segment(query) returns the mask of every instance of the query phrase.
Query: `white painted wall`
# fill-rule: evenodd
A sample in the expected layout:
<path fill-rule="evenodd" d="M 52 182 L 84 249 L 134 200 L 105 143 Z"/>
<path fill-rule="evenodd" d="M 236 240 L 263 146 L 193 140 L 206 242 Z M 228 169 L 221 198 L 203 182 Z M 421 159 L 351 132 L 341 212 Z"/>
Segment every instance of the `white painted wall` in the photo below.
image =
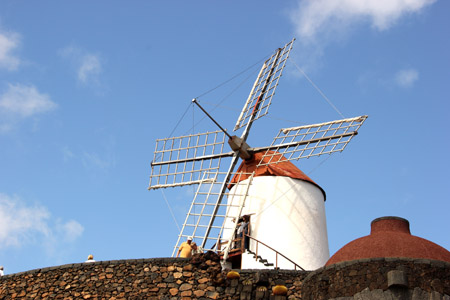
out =
<path fill-rule="evenodd" d="M 245 202 L 242 215 L 251 214 L 251 236 L 273 248 L 295 262 L 306 270 L 314 270 L 323 266 L 329 258 L 329 253 L 323 192 L 318 187 L 308 182 L 281 176 L 260 176 L 254 178 Z M 251 255 L 242 255 L 242 269 L 253 268 L 265 268 L 264 264 L 256 263 Z M 275 264 L 276 257 L 272 251 L 259 244 L 258 252 L 262 257 Z M 230 194 L 241 194 L 246 185 L 247 179 L 231 189 Z M 278 266 L 282 269 L 294 269 L 293 265 L 281 257 L 278 257 Z M 228 197 L 228 203 L 242 201 L 242 197 Z M 256 243 L 250 242 L 250 250 L 256 251 Z M 225 227 L 232 227 L 231 220 L 227 220 Z M 230 208 L 230 214 L 235 213 L 238 208 Z M 225 238 L 231 233 L 227 231 L 223 233 Z"/>

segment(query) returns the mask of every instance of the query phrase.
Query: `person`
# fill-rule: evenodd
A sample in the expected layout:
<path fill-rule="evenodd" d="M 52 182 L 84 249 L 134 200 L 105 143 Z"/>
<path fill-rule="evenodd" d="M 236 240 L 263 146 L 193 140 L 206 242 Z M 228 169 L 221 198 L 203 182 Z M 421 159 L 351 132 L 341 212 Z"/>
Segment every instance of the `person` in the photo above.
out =
<path fill-rule="evenodd" d="M 4 270 L 3 266 L 0 266 L 0 276 L 3 276 L 4 274 Z"/>
<path fill-rule="evenodd" d="M 191 247 L 192 238 L 190 235 L 187 239 L 187 241 L 182 243 L 179 248 L 176 257 L 189 258 L 192 256 L 192 245 Z M 181 256 L 180 254 L 181 252 Z"/>
<path fill-rule="evenodd" d="M 195 242 L 192 242 L 191 246 L 192 248 L 192 255 L 199 253 L 203 253 L 204 252 L 202 247 L 197 245 Z"/>
<path fill-rule="evenodd" d="M 249 223 L 250 219 L 249 215 L 244 215 L 242 218 L 242 222 L 241 222 L 239 227 L 237 233 L 240 238 L 244 240 L 244 250 L 247 250 L 249 247 L 249 241 L 250 227 Z"/>
<path fill-rule="evenodd" d="M 94 255 L 90 254 L 85 262 L 86 263 L 96 262 L 95 261 L 93 258 L 93 256 Z"/>

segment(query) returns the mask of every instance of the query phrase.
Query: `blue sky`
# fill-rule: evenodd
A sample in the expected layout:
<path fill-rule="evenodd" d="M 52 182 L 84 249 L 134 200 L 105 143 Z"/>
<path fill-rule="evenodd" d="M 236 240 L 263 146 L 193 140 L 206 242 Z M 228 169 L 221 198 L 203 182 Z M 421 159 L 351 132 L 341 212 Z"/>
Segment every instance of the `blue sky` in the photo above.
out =
<path fill-rule="evenodd" d="M 328 192 L 326 205 L 330 253 L 334 252 L 351 240 L 369 234 L 372 219 L 390 214 L 410 220 L 412 233 L 450 249 L 448 230 L 450 149 L 448 120 L 450 116 L 449 93 L 450 77 L 449 2 L 444 0 L 286 1 L 276 5 L 271 1 L 216 1 L 203 1 L 73 1 L 1 1 L 0 6 L 0 263 L 7 273 L 82 261 L 91 253 L 98 260 L 170 256 L 179 232 L 160 190 L 147 191 L 155 139 L 169 136 L 184 112 L 189 110 L 172 135 L 181 135 L 202 118 L 202 112 L 191 107 L 191 99 L 200 95 L 199 100 L 225 128 L 232 129 L 263 59 L 296 36 L 296 43 L 268 116 L 254 124 L 249 142 L 251 146 L 263 146 L 271 142 L 279 128 L 334 120 L 342 118 L 293 65 L 292 61 L 301 67 L 345 117 L 370 115 L 359 134 L 342 153 L 295 163 Z M 165 194 L 180 225 L 192 198 L 192 188 L 165 189 Z M 254 64 L 250 71 L 210 93 L 206 92 Z M 207 119 L 193 128 L 197 132 L 217 129 Z"/>

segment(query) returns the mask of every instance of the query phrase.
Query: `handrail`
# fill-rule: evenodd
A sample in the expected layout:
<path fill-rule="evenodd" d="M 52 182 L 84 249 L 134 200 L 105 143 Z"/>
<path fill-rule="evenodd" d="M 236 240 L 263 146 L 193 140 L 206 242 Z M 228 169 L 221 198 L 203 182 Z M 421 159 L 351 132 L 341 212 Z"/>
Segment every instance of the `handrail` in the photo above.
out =
<path fill-rule="evenodd" d="M 258 243 L 260 243 L 263 245 L 276 253 L 276 267 L 278 267 L 278 255 L 282 256 L 284 258 L 293 264 L 296 271 L 297 267 L 303 271 L 305 271 L 305 269 L 304 269 L 293 261 L 281 253 L 264 243 L 249 235 L 245 234 L 245 236 L 247 236 L 252 239 L 256 241 L 257 243 L 256 249 L 257 249 L 258 249 Z M 258 256 L 258 252 L 257 250 L 256 251 L 255 255 Z M 244 244 L 242 243 L 241 243 L 242 245 Z"/>
<path fill-rule="evenodd" d="M 297 270 L 297 268 L 302 269 L 300 270 L 305 271 L 305 269 L 304 269 L 296 263 L 284 255 L 273 248 L 251 236 L 246 234 L 243 234 L 246 236 L 256 241 L 256 250 L 255 255 L 258 256 L 258 244 L 260 243 L 274 252 L 275 252 L 276 256 L 276 262 L 275 267 L 278 267 L 278 255 L 282 256 L 284 258 L 294 265 L 294 269 Z M 240 244 L 239 250 L 240 250 L 242 254 L 245 250 L 244 247 L 244 237 L 240 238 L 237 238 L 232 240 L 232 244 L 233 243 L 239 242 Z M 227 241 L 223 242 L 219 241 L 219 250 L 222 244 L 225 244 L 229 242 Z"/>

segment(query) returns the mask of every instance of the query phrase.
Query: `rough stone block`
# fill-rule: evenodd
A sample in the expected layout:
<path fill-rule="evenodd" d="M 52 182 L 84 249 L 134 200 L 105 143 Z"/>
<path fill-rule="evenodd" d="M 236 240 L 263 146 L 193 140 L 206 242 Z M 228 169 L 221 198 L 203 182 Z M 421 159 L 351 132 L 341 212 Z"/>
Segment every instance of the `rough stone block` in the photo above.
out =
<path fill-rule="evenodd" d="M 440 293 L 444 293 L 444 288 L 442 284 L 441 280 L 437 279 L 435 279 L 431 281 L 431 286 L 434 290 L 435 291 L 436 291 Z"/>
<path fill-rule="evenodd" d="M 428 297 L 428 293 L 427 293 L 421 289 L 417 287 L 416 287 L 413 292 L 411 299 L 414 300 L 420 300 L 427 299 Z"/>
<path fill-rule="evenodd" d="M 269 283 L 269 278 L 268 273 L 259 271 L 255 275 L 255 282 L 259 285 L 263 285 L 267 286 Z"/>
<path fill-rule="evenodd" d="M 429 299 L 432 300 L 440 300 L 442 299 L 442 295 L 439 293 L 435 291 L 433 292 L 432 292 Z"/>
<path fill-rule="evenodd" d="M 405 272 L 397 270 L 392 270 L 387 273 L 388 286 L 389 288 L 394 287 L 403 287 L 407 288 L 408 286 L 408 281 Z"/>
<path fill-rule="evenodd" d="M 247 292 L 251 293 L 252 291 L 252 285 L 243 285 L 242 292 Z"/>

